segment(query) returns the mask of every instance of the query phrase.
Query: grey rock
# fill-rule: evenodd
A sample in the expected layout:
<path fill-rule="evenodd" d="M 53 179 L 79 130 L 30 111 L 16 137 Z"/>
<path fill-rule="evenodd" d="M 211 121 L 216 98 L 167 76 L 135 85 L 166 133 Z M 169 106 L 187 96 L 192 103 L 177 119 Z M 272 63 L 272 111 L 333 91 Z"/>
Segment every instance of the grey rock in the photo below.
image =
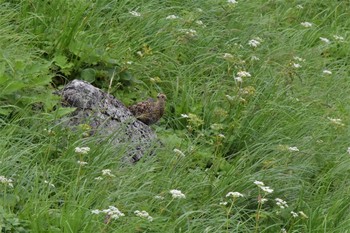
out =
<path fill-rule="evenodd" d="M 97 140 L 108 140 L 111 146 L 115 147 L 116 152 L 124 150 L 126 155 L 123 159 L 128 161 L 135 162 L 141 159 L 143 155 L 153 153 L 155 148 L 160 145 L 156 135 L 149 126 L 136 119 L 127 107 L 120 101 L 111 95 L 99 89 L 84 81 L 78 80 L 73 80 L 64 87 L 59 93 L 62 97 L 62 106 L 75 107 L 76 109 L 70 116 L 62 121 L 64 126 L 74 129 L 77 126 L 81 124 L 87 124 L 91 126 L 91 135 L 97 136 Z"/>

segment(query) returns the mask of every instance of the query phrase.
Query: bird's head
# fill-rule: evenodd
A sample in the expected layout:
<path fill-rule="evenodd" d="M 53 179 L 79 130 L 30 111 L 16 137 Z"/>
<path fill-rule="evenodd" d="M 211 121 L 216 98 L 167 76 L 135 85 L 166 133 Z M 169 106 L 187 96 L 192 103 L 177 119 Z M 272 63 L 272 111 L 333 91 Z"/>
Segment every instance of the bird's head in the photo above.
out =
<path fill-rule="evenodd" d="M 161 93 L 160 92 L 157 96 L 157 99 L 160 100 L 165 101 L 167 98 L 165 94 Z"/>

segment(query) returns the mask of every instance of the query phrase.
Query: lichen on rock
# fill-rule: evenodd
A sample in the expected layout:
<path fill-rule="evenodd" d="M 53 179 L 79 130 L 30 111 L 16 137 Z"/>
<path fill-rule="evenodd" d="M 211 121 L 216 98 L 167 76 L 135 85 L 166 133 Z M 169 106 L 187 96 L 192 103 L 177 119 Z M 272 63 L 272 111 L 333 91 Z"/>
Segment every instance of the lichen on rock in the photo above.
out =
<path fill-rule="evenodd" d="M 159 142 L 156 135 L 149 126 L 136 119 L 127 107 L 120 101 L 111 95 L 103 91 L 84 81 L 78 80 L 73 80 L 64 87 L 59 93 L 62 98 L 62 105 L 68 107 L 74 107 L 77 109 L 68 117 L 62 120 L 62 124 L 67 127 L 72 128 L 76 127 L 81 124 L 86 124 L 90 125 L 92 134 L 98 136 L 98 140 L 104 139 L 109 141 L 110 146 L 114 146 L 116 150 L 126 149 L 126 155 L 124 159 L 132 162 L 136 162 L 141 159 L 143 155 L 153 152 Z"/>

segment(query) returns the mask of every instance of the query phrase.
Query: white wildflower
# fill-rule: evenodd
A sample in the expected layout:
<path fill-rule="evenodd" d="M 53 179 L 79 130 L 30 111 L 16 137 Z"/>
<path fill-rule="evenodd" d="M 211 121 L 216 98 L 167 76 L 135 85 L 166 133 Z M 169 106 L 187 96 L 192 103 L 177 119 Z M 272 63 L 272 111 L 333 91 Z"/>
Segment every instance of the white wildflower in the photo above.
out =
<path fill-rule="evenodd" d="M 302 66 L 300 64 L 296 63 L 292 63 L 292 66 L 295 68 L 301 68 Z"/>
<path fill-rule="evenodd" d="M 338 41 L 343 42 L 344 41 L 344 37 L 336 35 L 333 35 L 334 39 Z"/>
<path fill-rule="evenodd" d="M 193 37 L 197 36 L 197 31 L 193 29 L 180 29 L 180 32 L 182 32 L 191 37 Z"/>
<path fill-rule="evenodd" d="M 308 22 L 302 22 L 301 25 L 307 28 L 310 27 L 312 27 L 312 23 Z"/>
<path fill-rule="evenodd" d="M 231 4 L 236 4 L 239 3 L 235 0 L 228 0 L 227 2 Z"/>
<path fill-rule="evenodd" d="M 87 154 L 90 150 L 90 148 L 88 147 L 76 147 L 75 150 L 76 153 L 81 154 Z"/>
<path fill-rule="evenodd" d="M 78 160 L 77 162 L 80 166 L 84 166 L 88 164 L 88 163 L 84 161 L 80 161 Z"/>
<path fill-rule="evenodd" d="M 181 114 L 181 117 L 184 118 L 188 118 L 190 117 L 186 114 Z"/>
<path fill-rule="evenodd" d="M 261 198 L 257 201 L 262 204 L 263 204 L 269 200 L 266 198 Z"/>
<path fill-rule="evenodd" d="M 129 65 L 133 64 L 133 61 L 128 61 L 125 63 Z"/>
<path fill-rule="evenodd" d="M 198 21 L 195 21 L 197 25 L 199 25 L 203 27 L 206 27 L 202 21 L 200 20 L 196 20 Z"/>
<path fill-rule="evenodd" d="M 172 194 L 172 197 L 175 198 L 180 198 L 178 199 L 186 198 L 186 197 L 180 190 L 172 189 L 174 190 L 170 190 L 170 194 Z"/>
<path fill-rule="evenodd" d="M 113 219 L 118 219 L 118 218 L 126 215 L 120 211 L 115 207 L 113 206 L 109 206 L 109 209 L 103 210 L 104 213 L 108 213 L 106 214 L 108 215 Z"/>
<path fill-rule="evenodd" d="M 123 216 L 125 216 L 125 214 L 123 213 L 117 208 L 113 206 L 109 206 L 109 208 L 107 209 L 100 210 L 96 209 L 91 211 L 92 214 L 98 214 L 103 213 L 107 214 L 108 217 L 112 219 L 117 219 Z"/>
<path fill-rule="evenodd" d="M 224 96 L 230 101 L 232 101 L 236 98 L 234 96 L 226 95 Z"/>
<path fill-rule="evenodd" d="M 293 217 L 296 218 L 298 217 L 298 214 L 296 212 L 292 211 L 290 212 Z"/>
<path fill-rule="evenodd" d="M 296 8 L 301 9 L 305 8 L 303 6 L 299 4 L 299 5 L 296 6 Z"/>
<path fill-rule="evenodd" d="M 283 233 L 287 233 L 286 229 L 285 228 L 281 228 L 281 232 Z"/>
<path fill-rule="evenodd" d="M 141 15 L 139 12 L 135 11 L 130 11 L 129 13 L 132 15 L 136 17 L 140 17 Z"/>
<path fill-rule="evenodd" d="M 2 183 L 9 186 L 9 187 L 13 188 L 13 180 L 5 177 L 4 176 L 0 176 L 0 183 Z"/>
<path fill-rule="evenodd" d="M 330 44 L 331 42 L 328 38 L 320 37 L 318 38 L 325 43 Z"/>
<path fill-rule="evenodd" d="M 323 70 L 323 74 L 331 75 L 333 73 L 329 70 L 325 70 L 327 69 Z"/>
<path fill-rule="evenodd" d="M 308 216 L 302 211 L 297 212 L 301 215 L 299 216 L 302 216 L 304 218 L 308 218 Z"/>
<path fill-rule="evenodd" d="M 165 198 L 163 196 L 157 195 L 153 198 L 157 199 L 162 200 Z"/>
<path fill-rule="evenodd" d="M 115 176 L 112 174 L 110 169 L 105 169 L 103 170 L 102 171 L 102 175 L 113 177 Z"/>
<path fill-rule="evenodd" d="M 171 20 L 180 18 L 178 16 L 174 15 L 170 15 L 166 17 L 166 19 L 170 19 Z"/>
<path fill-rule="evenodd" d="M 326 118 L 332 122 L 330 123 L 336 124 L 334 125 L 345 126 L 345 124 L 343 124 L 341 119 L 337 118 L 332 118 L 328 117 Z"/>
<path fill-rule="evenodd" d="M 55 185 L 46 180 L 44 180 L 44 183 L 47 184 L 52 187 L 55 188 Z"/>
<path fill-rule="evenodd" d="M 255 184 L 260 187 L 265 185 L 264 184 L 264 183 L 260 181 L 256 181 L 258 180 L 254 181 L 254 185 Z"/>
<path fill-rule="evenodd" d="M 134 214 L 139 217 L 143 218 L 147 218 L 149 221 L 153 221 L 153 219 L 149 214 L 148 212 L 143 210 L 143 211 L 136 210 L 135 212 L 134 210 Z"/>
<path fill-rule="evenodd" d="M 289 207 L 288 206 L 287 202 L 279 198 L 276 198 L 275 200 L 277 205 L 282 209 Z"/>
<path fill-rule="evenodd" d="M 228 53 L 224 53 L 223 58 L 227 60 L 233 59 L 234 57 L 232 54 Z"/>
<path fill-rule="evenodd" d="M 240 77 L 251 77 L 251 74 L 249 72 L 243 71 L 239 71 L 238 73 L 237 71 L 237 76 Z"/>
<path fill-rule="evenodd" d="M 174 153 L 180 156 L 185 157 L 185 154 L 180 150 L 175 148 L 173 151 L 176 152 Z"/>
<path fill-rule="evenodd" d="M 300 62 L 304 62 L 306 60 L 302 58 L 297 56 L 294 56 L 293 59 Z"/>
<path fill-rule="evenodd" d="M 261 42 L 255 39 L 251 39 L 248 43 L 249 46 L 254 47 L 254 48 L 259 46 L 261 43 Z"/>
<path fill-rule="evenodd" d="M 226 194 L 226 197 L 230 197 L 231 196 L 235 198 L 239 197 L 243 197 L 244 195 L 238 192 L 230 192 Z"/>
<path fill-rule="evenodd" d="M 269 193 L 273 193 L 271 192 L 275 191 L 268 186 L 259 186 L 264 192 Z"/>
<path fill-rule="evenodd" d="M 225 135 L 223 134 L 218 134 L 218 137 L 223 138 L 225 138 Z"/>
<path fill-rule="evenodd" d="M 219 205 L 221 205 L 225 206 L 229 203 L 227 202 L 220 202 Z"/>
<path fill-rule="evenodd" d="M 292 152 L 299 152 L 299 149 L 298 148 L 294 146 L 295 147 L 288 147 L 288 150 Z"/>
<path fill-rule="evenodd" d="M 257 57 L 258 56 L 253 55 L 251 58 L 252 61 L 259 61 L 261 59 Z"/>
<path fill-rule="evenodd" d="M 97 209 L 93 210 L 90 212 L 93 214 L 100 214 L 101 211 Z"/>
<path fill-rule="evenodd" d="M 142 51 L 137 51 L 136 53 L 139 57 L 143 57 L 143 55 Z"/>
<path fill-rule="evenodd" d="M 235 77 L 234 80 L 239 83 L 243 83 L 243 81 L 242 77 Z"/>

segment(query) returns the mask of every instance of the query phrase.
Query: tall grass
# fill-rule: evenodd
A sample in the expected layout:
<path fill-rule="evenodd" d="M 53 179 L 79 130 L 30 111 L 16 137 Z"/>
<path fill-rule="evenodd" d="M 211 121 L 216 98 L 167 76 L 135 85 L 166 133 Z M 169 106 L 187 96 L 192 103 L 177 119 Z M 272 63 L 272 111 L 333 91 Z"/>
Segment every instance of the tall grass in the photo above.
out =
<path fill-rule="evenodd" d="M 350 226 L 348 187 L 350 161 L 348 152 L 349 92 L 348 70 L 349 38 L 348 4 L 343 1 L 323 2 L 312 0 L 299 5 L 290 1 L 255 1 L 232 3 L 228 1 L 126 1 L 18 1 L 2 1 L 0 9 L 0 89 L 0 177 L 0 226 L 3 232 L 281 232 L 347 232 Z M 164 144 L 155 157 L 147 156 L 135 165 L 121 165 L 120 160 L 124 151 L 116 151 L 106 142 L 96 145 L 96 137 L 82 138 L 81 133 L 59 129 L 56 119 L 66 111 L 55 107 L 58 101 L 52 94 L 52 79 L 57 87 L 74 78 L 84 79 L 108 91 L 127 104 L 164 92 L 168 98 L 166 116 L 153 127 Z M 113 220 L 106 212 L 111 205 L 116 207 L 125 215 Z M 153 220 L 136 216 L 135 210 L 147 211 Z M 174 189 L 180 190 L 186 198 L 176 198 L 169 192 Z M 91 148 L 87 154 L 76 153 L 75 148 L 85 146 Z M 288 206 L 281 207 L 277 204 L 276 197 L 286 201 Z M 259 43 L 256 47 L 248 45 L 253 39 Z M 311 27 L 302 26 L 303 21 L 312 23 Z M 265 185 L 256 185 L 253 181 L 262 181 Z M 241 70 L 250 73 L 242 76 Z M 113 76 L 112 88 L 108 87 Z"/>

